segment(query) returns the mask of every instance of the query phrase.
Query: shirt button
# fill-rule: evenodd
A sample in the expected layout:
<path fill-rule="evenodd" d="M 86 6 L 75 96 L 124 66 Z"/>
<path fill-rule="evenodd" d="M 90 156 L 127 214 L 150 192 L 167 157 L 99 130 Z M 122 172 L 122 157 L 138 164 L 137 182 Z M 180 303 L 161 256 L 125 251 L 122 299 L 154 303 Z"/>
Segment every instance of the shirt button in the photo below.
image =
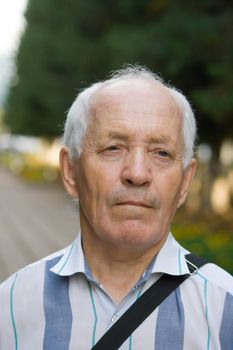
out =
<path fill-rule="evenodd" d="M 119 316 L 117 314 L 113 316 L 111 320 L 112 323 L 116 322 L 118 320 Z"/>

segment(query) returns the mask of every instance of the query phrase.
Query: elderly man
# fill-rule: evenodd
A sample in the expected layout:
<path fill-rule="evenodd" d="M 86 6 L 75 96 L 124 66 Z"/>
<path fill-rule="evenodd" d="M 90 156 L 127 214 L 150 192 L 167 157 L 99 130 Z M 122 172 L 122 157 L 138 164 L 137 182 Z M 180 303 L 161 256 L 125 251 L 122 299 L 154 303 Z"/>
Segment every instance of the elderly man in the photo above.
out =
<path fill-rule="evenodd" d="M 119 349 L 126 350 L 164 350 L 233 349 L 233 277 L 214 264 L 207 264 L 191 275 L 186 257 L 187 251 L 178 244 L 170 232 L 170 226 L 176 211 L 185 201 L 195 170 L 196 162 L 193 158 L 193 146 L 196 132 L 195 121 L 191 108 L 185 97 L 175 89 L 166 85 L 160 78 L 144 68 L 129 67 L 116 73 L 111 79 L 92 85 L 80 94 L 70 109 L 65 127 L 64 144 L 60 154 L 60 163 L 64 185 L 69 195 L 79 203 L 80 224 L 81 230 L 75 241 L 71 246 L 25 268 L 8 279 L 0 288 L 0 350 L 7 350 L 69 350 L 86 350 L 92 348 L 133 303 L 140 299 L 152 284 L 157 282 L 164 274 L 172 277 L 190 274 L 187 279 L 166 298 L 136 329 L 123 343 Z M 109 350 L 116 348 L 114 342 L 108 346 Z"/>

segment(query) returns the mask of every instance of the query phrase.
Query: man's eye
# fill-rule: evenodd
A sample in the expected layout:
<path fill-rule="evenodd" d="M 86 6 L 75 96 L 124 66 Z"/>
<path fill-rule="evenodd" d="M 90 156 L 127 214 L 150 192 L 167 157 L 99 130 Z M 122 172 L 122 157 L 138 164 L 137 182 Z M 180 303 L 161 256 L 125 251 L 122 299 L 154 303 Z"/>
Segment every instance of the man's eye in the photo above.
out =
<path fill-rule="evenodd" d="M 121 149 L 120 147 L 115 145 L 110 145 L 112 146 L 109 146 L 103 149 L 102 152 L 103 154 L 110 155 L 118 154 L 118 153 Z"/>
<path fill-rule="evenodd" d="M 159 151 L 158 154 L 159 156 L 165 158 L 165 157 L 169 157 L 170 156 L 168 152 L 164 151 Z"/>
<path fill-rule="evenodd" d="M 159 150 L 157 149 L 152 152 L 154 160 L 156 160 L 162 162 L 169 162 L 169 159 L 170 161 L 172 157 L 171 155 L 168 151 L 164 150 Z"/>
<path fill-rule="evenodd" d="M 114 146 L 111 146 L 107 147 L 107 150 L 114 151 L 119 149 L 119 147 L 112 145 Z"/>

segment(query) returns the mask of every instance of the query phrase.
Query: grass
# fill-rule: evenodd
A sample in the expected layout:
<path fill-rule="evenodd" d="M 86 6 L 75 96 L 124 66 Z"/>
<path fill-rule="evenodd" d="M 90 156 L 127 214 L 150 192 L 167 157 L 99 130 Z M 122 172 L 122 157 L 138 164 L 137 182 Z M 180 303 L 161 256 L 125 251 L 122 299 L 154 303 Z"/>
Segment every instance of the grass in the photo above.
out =
<path fill-rule="evenodd" d="M 217 264 L 233 275 L 233 236 L 231 226 L 231 222 L 224 221 L 222 217 L 215 216 L 212 212 L 207 214 L 200 214 L 198 218 L 191 218 L 182 220 L 182 216 L 177 218 L 172 228 L 172 232 L 176 238 L 182 245 L 193 253 L 206 257 L 209 261 Z"/>

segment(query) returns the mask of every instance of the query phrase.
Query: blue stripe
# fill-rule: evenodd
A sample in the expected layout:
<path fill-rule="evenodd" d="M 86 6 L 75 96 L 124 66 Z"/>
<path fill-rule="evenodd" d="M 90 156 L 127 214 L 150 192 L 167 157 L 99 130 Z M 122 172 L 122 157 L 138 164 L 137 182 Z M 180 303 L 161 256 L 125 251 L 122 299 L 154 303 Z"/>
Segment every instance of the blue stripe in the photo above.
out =
<path fill-rule="evenodd" d="M 14 334 L 15 346 L 15 350 L 19 349 L 18 348 L 18 340 L 16 327 L 14 314 L 13 305 L 13 293 L 15 285 L 16 280 L 18 275 L 16 274 L 18 273 L 16 273 L 13 283 L 11 287 L 10 294 L 10 306 L 11 320 Z"/>
<path fill-rule="evenodd" d="M 95 344 L 96 331 L 97 323 L 98 320 L 97 315 L 94 299 L 91 286 L 89 282 L 88 285 L 89 285 L 89 289 L 92 305 L 94 317 L 94 323 L 92 335 L 92 346 L 96 345 Z"/>
<path fill-rule="evenodd" d="M 205 310 L 205 315 L 207 323 L 208 330 L 207 339 L 207 350 L 211 349 L 210 348 L 210 343 L 211 335 L 209 322 L 208 315 L 208 309 L 207 294 L 207 290 L 208 282 L 206 278 L 201 274 L 198 272 L 197 271 L 197 275 L 203 279 L 204 281 L 204 294 Z"/>
<path fill-rule="evenodd" d="M 208 309 L 207 294 L 207 280 L 205 279 L 204 291 L 205 305 L 205 314 L 207 322 L 208 328 L 207 344 L 207 350 L 211 349 L 210 348 L 210 329 L 208 317 Z"/>
<path fill-rule="evenodd" d="M 44 291 L 44 303 L 45 325 L 45 329 L 43 346 L 43 350 L 68 350 L 70 341 L 71 334 L 72 320 L 72 314 L 70 302 L 69 297 L 69 277 L 64 276 L 60 276 L 50 271 L 50 270 L 58 261 L 62 257 L 58 257 L 46 262 L 45 270 Z"/>
<path fill-rule="evenodd" d="M 220 331 L 220 339 L 221 349 L 228 350 L 232 350 L 233 348 L 233 300 L 233 296 L 228 293 L 227 292 L 225 300 L 223 313 Z"/>
<path fill-rule="evenodd" d="M 154 348 L 157 350 L 183 350 L 184 332 L 184 313 L 183 304 L 181 298 L 180 290 L 178 287 L 173 293 L 168 296 L 160 306 L 158 312 L 155 334 L 155 344 Z"/>

